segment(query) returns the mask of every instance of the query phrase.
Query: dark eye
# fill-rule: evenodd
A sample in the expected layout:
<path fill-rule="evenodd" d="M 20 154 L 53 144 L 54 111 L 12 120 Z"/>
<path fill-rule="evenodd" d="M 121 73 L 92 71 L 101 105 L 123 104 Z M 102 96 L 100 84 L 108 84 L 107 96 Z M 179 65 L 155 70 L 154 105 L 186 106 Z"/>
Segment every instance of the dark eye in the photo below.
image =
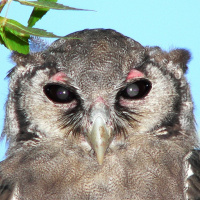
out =
<path fill-rule="evenodd" d="M 76 95 L 75 97 L 74 91 L 73 93 L 72 90 L 69 89 L 60 85 L 54 84 L 49 84 L 44 87 L 44 92 L 47 97 L 51 100 L 58 103 L 68 103 L 75 99 Z"/>
<path fill-rule="evenodd" d="M 151 89 L 151 83 L 149 81 L 145 80 L 141 80 L 137 81 L 128 85 L 125 89 L 124 88 L 120 94 L 123 98 L 130 99 L 140 99 L 144 97 L 148 94 Z"/>

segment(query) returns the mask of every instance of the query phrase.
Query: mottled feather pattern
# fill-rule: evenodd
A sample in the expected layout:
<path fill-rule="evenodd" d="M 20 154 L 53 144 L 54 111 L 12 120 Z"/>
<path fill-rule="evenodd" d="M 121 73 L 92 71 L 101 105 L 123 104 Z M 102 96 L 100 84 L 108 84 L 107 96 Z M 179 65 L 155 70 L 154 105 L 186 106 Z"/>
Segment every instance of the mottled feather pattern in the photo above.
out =
<path fill-rule="evenodd" d="M 3 134 L 7 136 L 9 147 L 6 159 L 0 163 L 0 200 L 36 200 L 40 199 L 57 200 L 75 199 L 80 200 L 114 200 L 118 199 L 151 200 L 167 200 L 200 199 L 200 162 L 199 143 L 196 133 L 193 112 L 193 104 L 190 92 L 190 88 L 185 77 L 191 53 L 184 49 L 175 49 L 167 52 L 158 47 L 144 47 L 139 43 L 113 30 L 105 29 L 95 29 L 76 32 L 67 36 L 75 39 L 60 39 L 40 51 L 32 52 L 28 55 L 13 53 L 12 58 L 17 64 L 9 73 L 10 87 L 6 108 L 6 114 Z"/>

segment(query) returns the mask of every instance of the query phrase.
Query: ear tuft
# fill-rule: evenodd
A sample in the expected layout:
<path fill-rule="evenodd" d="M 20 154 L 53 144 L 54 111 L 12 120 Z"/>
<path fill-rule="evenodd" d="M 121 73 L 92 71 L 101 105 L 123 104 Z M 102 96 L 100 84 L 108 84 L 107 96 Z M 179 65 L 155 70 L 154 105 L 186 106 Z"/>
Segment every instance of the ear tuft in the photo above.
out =
<path fill-rule="evenodd" d="M 11 59 L 16 63 L 16 66 L 11 69 L 8 73 L 7 77 L 10 78 L 14 75 L 14 76 L 19 77 L 22 75 L 22 76 L 27 73 L 30 73 L 36 66 L 40 66 L 45 62 L 43 54 L 39 53 L 32 53 L 25 55 L 17 52 L 13 52 L 11 55 Z"/>
<path fill-rule="evenodd" d="M 32 66 L 36 66 L 41 65 L 43 64 L 45 60 L 45 56 L 41 53 L 37 52 L 39 53 L 31 53 L 26 55 L 18 53 L 19 52 L 16 52 L 12 53 L 11 57 L 13 61 L 17 64 L 16 67 L 19 68 L 24 68 L 24 70 L 28 70 L 25 68 Z"/>
<path fill-rule="evenodd" d="M 187 64 L 189 61 L 191 57 L 191 55 L 189 51 L 185 49 L 176 49 L 169 52 L 169 60 L 175 65 L 179 65 L 179 66 L 183 71 L 184 74 L 187 70 Z"/>
<path fill-rule="evenodd" d="M 16 52 L 13 52 L 11 56 L 12 60 L 19 66 L 24 66 L 28 63 L 32 63 L 33 61 L 34 60 L 35 60 L 33 55 L 31 54 L 27 54 L 27 55 Z"/>

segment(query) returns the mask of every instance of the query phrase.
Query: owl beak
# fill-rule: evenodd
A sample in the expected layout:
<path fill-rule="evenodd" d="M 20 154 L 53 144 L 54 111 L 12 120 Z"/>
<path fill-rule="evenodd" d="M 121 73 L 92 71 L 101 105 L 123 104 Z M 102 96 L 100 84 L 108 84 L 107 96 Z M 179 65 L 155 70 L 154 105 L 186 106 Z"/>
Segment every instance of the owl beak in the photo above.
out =
<path fill-rule="evenodd" d="M 107 127 L 104 119 L 101 115 L 97 115 L 94 120 L 91 130 L 87 135 L 90 143 L 92 147 L 96 154 L 98 163 L 101 165 L 102 165 L 104 159 L 105 153 L 111 141 L 111 129 Z"/>

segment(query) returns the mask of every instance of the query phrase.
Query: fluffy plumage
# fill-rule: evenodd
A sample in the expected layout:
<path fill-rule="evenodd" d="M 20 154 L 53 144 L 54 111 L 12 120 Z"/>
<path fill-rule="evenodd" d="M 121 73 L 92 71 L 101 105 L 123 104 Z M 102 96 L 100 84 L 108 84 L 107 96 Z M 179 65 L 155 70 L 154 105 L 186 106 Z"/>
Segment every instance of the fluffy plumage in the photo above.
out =
<path fill-rule="evenodd" d="M 193 154 L 191 150 L 198 146 L 194 123 L 193 108 L 189 86 L 184 76 L 190 56 L 189 51 L 182 49 L 176 49 L 169 52 L 162 51 L 159 47 L 144 47 L 139 43 L 112 30 L 95 29 L 97 30 L 85 30 L 74 33 L 68 36 L 79 39 L 62 39 L 58 40 L 45 50 L 27 55 L 13 54 L 13 60 L 18 64 L 10 71 L 10 91 L 7 103 L 4 132 L 7 136 L 10 144 L 7 159 L 0 164 L 0 195 L 2 200 L 7 199 L 27 200 L 42 199 L 110 199 L 161 199 L 200 199 L 199 181 L 195 181 L 195 190 L 191 182 L 194 176 L 199 179 L 199 164 L 195 164 L 195 159 L 199 163 L 198 150 Z M 192 179 L 189 172 L 192 165 L 193 176 Z"/>

